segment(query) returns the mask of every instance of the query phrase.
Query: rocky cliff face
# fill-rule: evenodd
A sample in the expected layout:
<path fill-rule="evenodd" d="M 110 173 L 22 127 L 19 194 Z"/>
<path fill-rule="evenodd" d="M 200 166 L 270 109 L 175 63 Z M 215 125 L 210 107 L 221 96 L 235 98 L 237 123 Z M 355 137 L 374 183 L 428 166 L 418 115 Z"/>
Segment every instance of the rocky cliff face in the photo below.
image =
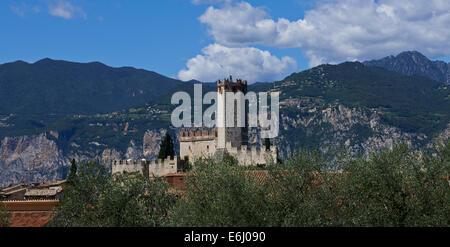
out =
<path fill-rule="evenodd" d="M 147 130 L 144 135 L 143 139 L 142 150 L 143 150 L 142 155 L 147 159 L 152 159 L 158 157 L 159 147 L 162 139 L 165 135 L 167 131 L 166 129 L 160 129 L 158 130 Z"/>
<path fill-rule="evenodd" d="M 74 159 L 78 162 L 86 160 L 97 159 L 103 160 L 128 159 L 139 159 L 144 158 L 151 159 L 157 156 L 160 142 L 166 131 L 165 129 L 147 130 L 142 140 L 131 140 L 126 152 L 117 151 L 114 147 L 104 147 L 100 151 L 92 152 L 77 152 L 77 148 L 73 147 L 72 151 L 68 154 L 64 154 L 57 145 L 55 141 L 51 140 L 46 134 L 35 135 L 31 136 L 10 137 L 6 137 L 1 141 L 0 152 L 0 187 L 2 187 L 23 182 L 27 183 L 31 182 L 54 181 L 64 179 L 66 176 L 71 164 L 71 160 Z M 55 131 L 50 134 L 54 137 L 58 135 Z M 142 146 L 137 145 L 137 143 L 143 142 Z"/>
<path fill-rule="evenodd" d="M 64 157 L 54 141 L 49 140 L 45 134 L 34 136 L 6 137 L 1 141 L 0 152 L 0 185 L 5 186 L 12 184 L 18 183 L 22 181 L 27 182 L 32 182 L 53 181 L 61 179 L 66 175 L 70 160 L 66 157 Z"/>
<path fill-rule="evenodd" d="M 312 103 L 306 106 L 300 107 L 300 102 L 295 102 L 287 107 L 291 107 L 299 108 L 296 115 L 281 113 L 281 122 L 282 134 L 277 142 L 281 146 L 290 146 L 288 148 L 281 150 L 280 156 L 285 157 L 300 147 L 318 148 L 325 153 L 332 153 L 340 148 L 344 148 L 352 155 L 356 155 L 361 154 L 367 157 L 370 152 L 377 151 L 383 148 L 391 148 L 395 142 L 404 142 L 417 145 L 429 141 L 426 135 L 418 133 L 405 133 L 397 128 L 383 124 L 380 119 L 381 112 L 374 110 L 364 110 L 356 108 L 349 108 L 337 103 L 325 105 L 317 104 Z"/>

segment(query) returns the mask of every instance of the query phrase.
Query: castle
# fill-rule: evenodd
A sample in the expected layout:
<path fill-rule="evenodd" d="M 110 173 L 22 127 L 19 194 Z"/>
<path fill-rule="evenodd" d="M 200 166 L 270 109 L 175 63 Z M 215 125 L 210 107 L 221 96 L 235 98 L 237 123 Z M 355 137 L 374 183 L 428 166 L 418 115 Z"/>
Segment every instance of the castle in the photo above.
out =
<path fill-rule="evenodd" d="M 237 115 L 237 103 L 233 103 L 234 109 L 227 109 L 227 92 L 237 93 L 238 92 L 247 93 L 247 81 L 238 79 L 234 83 L 231 78 L 217 81 L 217 100 L 216 123 L 216 128 L 210 130 L 188 131 L 182 131 L 179 136 L 180 148 L 180 155 L 177 157 L 168 157 L 163 160 L 160 159 L 151 161 L 145 160 L 117 160 L 111 162 L 112 169 L 112 173 L 131 172 L 139 172 L 147 177 L 154 176 L 162 176 L 183 171 L 185 162 L 189 161 L 192 162 L 200 158 L 214 157 L 225 152 L 233 156 L 238 160 L 239 164 L 247 166 L 253 165 L 264 164 L 269 160 L 277 161 L 277 146 L 271 146 L 269 150 L 264 147 L 248 146 L 248 105 L 244 106 L 245 111 L 244 127 L 238 127 L 236 113 Z M 227 111 L 234 111 L 234 127 L 226 127 Z"/>

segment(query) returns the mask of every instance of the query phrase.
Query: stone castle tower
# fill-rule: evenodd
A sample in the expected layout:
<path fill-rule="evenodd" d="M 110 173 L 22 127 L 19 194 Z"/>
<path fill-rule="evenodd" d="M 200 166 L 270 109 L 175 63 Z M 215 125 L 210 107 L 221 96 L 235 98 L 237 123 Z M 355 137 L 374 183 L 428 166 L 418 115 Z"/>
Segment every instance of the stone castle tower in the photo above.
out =
<path fill-rule="evenodd" d="M 217 112 L 216 125 L 218 134 L 218 138 L 217 149 L 226 149 L 226 143 L 230 142 L 232 147 L 239 147 L 242 145 L 248 145 L 248 104 L 245 100 L 244 117 L 244 126 L 239 128 L 237 119 L 238 113 L 238 102 L 233 99 L 227 99 L 227 92 L 238 93 L 236 92 L 241 92 L 245 95 L 247 92 L 247 81 L 238 79 L 234 83 L 232 80 L 231 75 L 229 79 L 225 78 L 223 81 L 217 80 Z M 233 113 L 234 122 L 232 126 L 226 126 L 227 118 L 227 113 Z M 233 109 L 227 109 L 227 100 L 233 103 Z M 228 96 L 232 96 L 229 93 Z"/>
<path fill-rule="evenodd" d="M 235 99 L 239 96 L 235 93 L 242 93 L 243 97 L 247 92 L 247 81 L 238 79 L 234 83 L 231 76 L 221 81 L 217 80 L 217 95 L 216 128 L 211 130 L 204 130 L 193 132 L 180 132 L 180 156 L 183 160 L 186 157 L 191 161 L 201 158 L 219 155 L 226 152 L 236 157 L 242 165 L 246 165 L 265 164 L 268 157 L 277 160 L 277 146 L 271 146 L 270 150 L 266 150 L 264 146 L 257 147 L 256 145 L 248 146 L 248 140 L 249 104 L 245 97 L 241 98 L 241 102 Z M 239 127 L 237 117 L 239 113 L 238 107 L 242 107 L 240 109 L 243 113 L 242 121 Z M 227 125 L 227 119 L 228 123 L 232 123 L 231 126 Z M 231 107 L 235 109 L 228 109 Z"/>

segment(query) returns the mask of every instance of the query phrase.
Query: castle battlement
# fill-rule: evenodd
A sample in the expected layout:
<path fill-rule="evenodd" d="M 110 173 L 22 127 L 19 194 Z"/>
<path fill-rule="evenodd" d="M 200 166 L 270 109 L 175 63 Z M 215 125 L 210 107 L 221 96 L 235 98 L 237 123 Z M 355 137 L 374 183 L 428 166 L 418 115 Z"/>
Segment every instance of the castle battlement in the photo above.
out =
<path fill-rule="evenodd" d="M 179 138 L 180 142 L 189 142 L 198 141 L 213 140 L 217 137 L 217 133 L 216 129 L 211 129 L 213 130 L 208 130 L 190 131 L 186 131 L 180 132 L 180 136 Z"/>
<path fill-rule="evenodd" d="M 230 142 L 226 142 L 226 151 L 237 159 L 240 164 L 247 166 L 261 164 L 266 164 L 268 160 L 277 161 L 277 151 L 278 151 L 276 146 L 271 146 L 268 151 L 264 146 L 257 147 L 259 146 L 252 146 L 248 147 L 247 145 L 242 145 L 239 147 L 232 147 Z"/>
<path fill-rule="evenodd" d="M 140 160 L 133 160 L 129 159 L 127 160 L 113 160 L 110 162 L 112 170 L 112 173 L 134 172 L 139 172 L 144 175 L 143 171 L 146 166 L 148 166 L 149 163 L 150 162 L 144 159 Z"/>
<path fill-rule="evenodd" d="M 224 91 L 231 91 L 235 92 L 240 91 L 244 93 L 248 92 L 247 91 L 247 81 L 245 80 L 237 79 L 236 82 L 233 82 L 232 77 L 231 75 L 228 80 L 228 78 L 224 78 L 223 81 L 218 80 L 217 82 L 218 92 L 221 93 Z"/>
<path fill-rule="evenodd" d="M 168 157 L 165 159 L 157 159 L 150 161 L 144 159 L 140 160 L 115 160 L 111 162 L 112 172 L 113 174 L 118 173 L 122 173 L 126 172 L 129 173 L 134 172 L 138 172 L 146 177 L 158 176 L 162 176 L 170 173 L 174 173 L 181 172 L 184 168 L 185 160 L 178 157 Z"/>
<path fill-rule="evenodd" d="M 150 177 L 155 176 L 162 176 L 171 173 L 175 173 L 183 171 L 184 167 L 184 164 L 185 160 L 180 158 L 181 157 L 174 156 L 176 157 L 168 157 L 165 159 L 161 159 L 153 160 L 149 165 L 148 170 L 148 174 Z"/>

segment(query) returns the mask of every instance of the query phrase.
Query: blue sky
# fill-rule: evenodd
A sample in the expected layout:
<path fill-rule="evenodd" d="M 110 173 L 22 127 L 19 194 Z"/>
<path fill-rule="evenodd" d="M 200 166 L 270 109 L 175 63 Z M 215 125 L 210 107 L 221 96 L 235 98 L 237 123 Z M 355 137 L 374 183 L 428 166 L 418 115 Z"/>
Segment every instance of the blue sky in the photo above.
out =
<path fill-rule="evenodd" d="M 154 71 L 174 78 L 212 81 L 228 73 L 250 78 L 250 81 L 267 81 L 280 79 L 290 73 L 323 63 L 335 63 L 347 60 L 359 60 L 378 58 L 405 50 L 415 49 L 432 58 L 440 58 L 448 61 L 450 35 L 442 29 L 449 23 L 444 12 L 440 17 L 444 16 L 444 23 L 438 23 L 431 17 L 416 16 L 417 22 L 409 17 L 418 14 L 412 10 L 406 11 L 391 1 L 347 0 L 341 2 L 288 0 L 280 1 L 262 0 L 258 1 L 182 0 L 148 1 L 100 0 L 1 0 L 0 5 L 0 28 L 1 32 L 0 63 L 22 60 L 29 62 L 34 62 L 46 57 L 81 62 L 99 61 L 111 66 L 131 66 Z M 407 25 L 423 25 L 427 22 L 434 27 L 424 37 L 433 37 L 434 32 L 440 34 L 443 40 L 434 43 L 432 39 L 421 38 L 416 41 L 408 37 L 401 39 L 395 32 L 404 33 Z M 380 24 L 364 31 L 365 16 L 345 15 L 349 5 L 355 11 L 378 15 Z M 389 12 L 404 21 L 404 26 L 399 24 L 389 33 L 381 30 L 389 20 Z M 422 12 L 436 13 L 435 8 L 443 8 L 448 11 L 449 5 L 439 6 L 430 2 L 425 9 L 420 6 Z M 361 27 L 355 29 L 354 18 L 361 18 Z M 386 36 L 384 41 L 377 35 L 371 35 L 374 31 Z M 235 56 L 242 56 L 241 61 L 236 61 Z M 346 32 L 336 32 L 340 29 Z"/>
<path fill-rule="evenodd" d="M 34 62 L 46 57 L 81 62 L 99 61 L 112 66 L 131 66 L 152 70 L 171 77 L 177 77 L 178 71 L 184 67 L 188 59 L 196 55 L 201 49 L 212 41 L 205 29 L 198 19 L 209 5 L 196 5 L 187 0 L 143 1 L 112 1 L 108 0 L 94 1 L 72 1 L 73 6 L 79 6 L 86 16 L 80 15 L 67 19 L 49 14 L 47 5 L 48 1 L 30 1 L 2 0 L 0 11 L 0 29 L 2 33 L 2 44 L 0 48 L 0 63 L 22 60 L 29 62 Z M 266 7 L 272 16 L 290 16 L 294 18 L 301 18 L 306 5 L 294 0 L 287 0 L 277 4 L 272 1 L 255 1 Z M 304 61 L 304 68 L 307 64 L 299 50 L 283 49 L 274 49 L 270 52 L 281 55 L 288 54 Z M 23 15 L 13 12 L 15 6 L 23 9 Z M 37 14 L 33 7 L 39 7 Z"/>

